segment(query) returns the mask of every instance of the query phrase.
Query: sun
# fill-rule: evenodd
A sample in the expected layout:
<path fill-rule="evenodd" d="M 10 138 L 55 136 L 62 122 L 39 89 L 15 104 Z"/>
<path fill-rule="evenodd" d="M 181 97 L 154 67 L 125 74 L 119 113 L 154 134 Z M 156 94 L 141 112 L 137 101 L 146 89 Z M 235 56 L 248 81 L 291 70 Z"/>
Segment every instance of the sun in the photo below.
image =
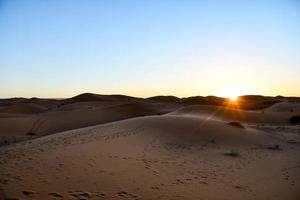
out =
<path fill-rule="evenodd" d="M 238 97 L 244 94 L 245 91 L 246 90 L 237 85 L 226 85 L 228 86 L 223 86 L 218 92 L 218 96 L 224 97 L 229 99 L 234 102 L 238 100 Z"/>
<path fill-rule="evenodd" d="M 232 101 L 237 101 L 238 97 L 238 95 L 231 95 L 227 97 Z"/>

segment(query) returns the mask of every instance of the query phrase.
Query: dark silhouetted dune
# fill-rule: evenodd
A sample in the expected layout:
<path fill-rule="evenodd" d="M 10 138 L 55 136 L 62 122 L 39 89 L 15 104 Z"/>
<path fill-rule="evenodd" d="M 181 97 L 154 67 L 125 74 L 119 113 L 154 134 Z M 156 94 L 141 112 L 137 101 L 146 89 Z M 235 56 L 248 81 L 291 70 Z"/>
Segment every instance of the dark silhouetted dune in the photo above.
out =
<path fill-rule="evenodd" d="M 150 97 L 145 100 L 148 100 L 156 102 L 165 102 L 174 103 L 178 103 L 180 100 L 180 98 L 173 96 L 153 96 L 155 97 Z"/>
<path fill-rule="evenodd" d="M 43 112 L 48 110 L 48 108 L 41 105 L 36 104 L 32 103 L 22 103 L 20 104 L 16 104 L 8 106 L 2 107 L 0 107 L 0 113 L 14 113 L 31 114 Z"/>
<path fill-rule="evenodd" d="M 236 121 L 240 121 L 248 123 L 258 123 L 281 124 L 289 124 L 289 118 L 294 114 L 290 113 L 282 114 L 282 113 L 255 111 L 240 110 L 236 108 L 225 107 L 221 106 L 207 106 L 203 105 L 201 106 L 191 106 L 185 107 L 171 113 L 169 114 L 180 114 L 198 116 L 204 117 L 209 119 L 210 118 L 215 117 L 213 118 L 218 118 L 222 120 Z"/>
<path fill-rule="evenodd" d="M 27 99 L 25 98 L 10 98 L 6 99 L 0 99 L 0 106 L 8 106 L 19 103 L 25 102 Z"/>
<path fill-rule="evenodd" d="M 249 110 L 259 110 L 267 108 L 273 105 L 282 101 L 278 98 L 261 96 L 259 95 L 246 95 L 244 96 L 240 96 L 238 99 L 239 107 L 240 109 Z"/>
<path fill-rule="evenodd" d="M 64 102 L 68 103 L 81 102 L 98 101 L 126 101 L 135 100 L 139 99 L 139 98 L 127 96 L 125 95 L 103 95 L 88 93 L 84 93 L 77 96 L 73 97 L 69 99 L 65 99 Z"/>
<path fill-rule="evenodd" d="M 183 98 L 181 101 L 182 104 L 186 106 L 191 105 L 214 105 L 214 102 L 211 101 L 205 97 L 197 96 L 193 97 Z"/>

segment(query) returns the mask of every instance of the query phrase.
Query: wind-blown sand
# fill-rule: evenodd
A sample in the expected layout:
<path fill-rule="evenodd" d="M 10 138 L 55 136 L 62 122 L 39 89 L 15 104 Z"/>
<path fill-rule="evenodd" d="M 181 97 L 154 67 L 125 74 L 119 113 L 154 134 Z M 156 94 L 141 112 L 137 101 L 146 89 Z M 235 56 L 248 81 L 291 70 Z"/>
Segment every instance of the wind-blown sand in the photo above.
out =
<path fill-rule="evenodd" d="M 122 104 L 99 108 L 102 114 L 93 117 L 106 119 L 114 115 L 114 120 L 97 121 L 103 124 L 61 132 L 0 147 L 0 199 L 218 199 L 300 199 L 300 127 L 289 123 L 289 116 L 299 115 L 299 112 L 259 111 L 247 111 L 214 106 L 206 106 L 200 105 L 181 108 L 173 102 L 166 108 L 166 104 L 156 104 L 153 108 L 149 102 L 142 104 Z M 73 110 L 71 115 L 77 112 L 83 118 L 88 115 L 86 109 Z M 49 116 L 58 116 L 54 112 L 43 114 Z"/>

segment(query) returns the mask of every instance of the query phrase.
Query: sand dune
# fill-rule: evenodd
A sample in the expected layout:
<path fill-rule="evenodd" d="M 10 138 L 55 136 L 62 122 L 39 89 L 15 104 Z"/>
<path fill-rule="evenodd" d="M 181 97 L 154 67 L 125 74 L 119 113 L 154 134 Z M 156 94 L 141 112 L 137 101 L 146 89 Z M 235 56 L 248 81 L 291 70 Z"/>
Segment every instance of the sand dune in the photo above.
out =
<path fill-rule="evenodd" d="M 0 113 L 16 113 L 31 114 L 43 112 L 48 110 L 48 108 L 41 105 L 36 104 L 32 103 L 25 103 L 21 104 L 17 104 L 3 107 L 2 109 L 0 106 Z"/>
<path fill-rule="evenodd" d="M 155 97 L 150 97 L 145 100 L 148 100 L 156 102 L 163 102 L 176 103 L 180 101 L 180 98 L 173 96 L 153 96 Z"/>
<path fill-rule="evenodd" d="M 265 110 L 268 112 L 288 112 L 293 113 L 300 114 L 300 103 L 298 102 L 282 102 L 275 104 Z"/>
<path fill-rule="evenodd" d="M 285 101 L 289 101 L 289 97 L 271 97 L 256 95 L 246 95 L 244 96 L 240 96 L 238 99 L 239 108 L 245 110 L 259 110 L 267 108 L 279 102 Z M 204 97 L 200 96 L 196 96 L 194 97 L 182 98 L 180 102 L 184 105 L 186 106 L 191 105 L 209 105 L 222 106 L 226 106 L 230 100 L 228 102 L 228 99 L 214 96 L 210 96 Z M 291 98 L 294 100 L 299 100 L 299 98 Z"/>
<path fill-rule="evenodd" d="M 188 115 L 179 113 L 170 115 L 140 117 L 56 134 L 0 148 L 1 167 L 0 178 L 3 198 L 62 199 L 300 199 L 299 176 L 300 166 L 299 159 L 300 145 L 288 143 L 289 133 L 282 137 L 274 132 L 261 131 L 248 127 L 240 128 L 214 118 L 209 119 L 196 115 Z M 294 136 L 299 140 L 299 134 Z"/>
<path fill-rule="evenodd" d="M 27 99 L 25 98 L 9 98 L 7 99 L 0 99 L 0 106 L 7 106 L 15 104 L 20 103 L 27 101 Z"/>
<path fill-rule="evenodd" d="M 102 95 L 90 93 L 84 93 L 79 95 L 78 95 L 69 99 L 64 100 L 64 102 L 68 103 L 72 102 L 72 103 L 76 102 L 101 101 L 129 101 L 136 100 L 140 99 L 140 98 L 123 95 Z"/>
<path fill-rule="evenodd" d="M 103 108 L 108 107 L 121 104 L 124 102 L 117 102 L 119 101 L 114 102 L 108 101 L 86 101 L 84 102 L 78 102 L 62 105 L 61 105 L 55 110 L 59 111 L 63 111 L 80 110 L 88 109 Z"/>
<path fill-rule="evenodd" d="M 201 116 L 205 118 L 209 118 L 213 117 L 225 120 L 231 120 L 244 122 L 249 123 L 257 123 L 278 124 L 289 124 L 289 120 L 291 116 L 295 115 L 295 113 L 284 113 L 284 114 L 277 112 L 266 112 L 262 110 L 260 111 L 253 111 L 241 110 L 234 108 L 218 106 L 188 106 L 190 107 L 185 107 L 174 112 L 169 114 L 193 115 L 200 116 Z"/>
<path fill-rule="evenodd" d="M 182 98 L 182 99 L 172 96 L 156 96 L 145 99 L 120 95 L 101 95 L 88 93 L 84 93 L 68 99 L 61 100 L 32 98 L 28 99 L 22 98 L 16 98 L 0 100 L 0 145 L 7 144 L 68 130 L 116 121 L 139 116 L 163 114 L 174 111 L 180 108 L 183 108 L 175 113 L 211 116 L 213 115 L 221 119 L 227 119 L 249 123 L 258 123 L 287 124 L 292 116 L 299 114 L 297 104 L 297 99 L 292 98 L 291 102 L 287 102 L 287 98 L 281 97 L 285 102 L 275 104 L 269 108 L 263 110 L 249 111 L 233 109 L 227 105 L 227 100 L 223 98 L 213 96 L 203 97 L 199 96 L 195 97 Z M 239 107 L 256 103 L 261 106 L 261 102 L 278 101 L 278 97 L 273 98 L 254 95 L 240 97 Z M 272 112 L 275 111 L 289 110 L 293 109 L 294 112 L 287 112 L 283 115 L 279 112 Z M 192 104 L 197 106 L 188 107 Z M 252 106 L 256 109 L 258 106 Z"/>
<path fill-rule="evenodd" d="M 26 99 L 28 98 L 18 98 L 4 99 L 0 99 L 0 108 L 5 108 L 5 107 L 9 108 L 11 105 L 13 109 L 14 104 L 15 105 L 20 106 L 18 107 L 25 106 L 25 108 L 27 104 L 32 105 L 41 106 L 50 109 L 54 107 L 57 107 L 60 103 L 61 105 L 61 100 L 53 99 L 42 99 L 33 97 L 33 98 Z M 2 113 L 10 110 L 8 109 L 4 110 L 0 110 L 1 114 Z M 22 113 L 22 109 L 18 112 L 21 113 Z"/>
<path fill-rule="evenodd" d="M 177 107 L 156 103 L 156 104 L 137 102 L 125 103 L 115 105 L 111 103 L 100 106 L 93 106 L 96 104 L 91 104 L 83 106 L 81 105 L 73 105 L 72 109 L 64 111 L 63 107 L 51 112 L 41 113 L 37 115 L 16 115 L 18 116 L 3 114 L 0 118 L 0 143 L 4 144 L 37 137 L 63 131 L 99 124 L 135 117 L 140 116 L 161 114 L 175 110 Z"/>

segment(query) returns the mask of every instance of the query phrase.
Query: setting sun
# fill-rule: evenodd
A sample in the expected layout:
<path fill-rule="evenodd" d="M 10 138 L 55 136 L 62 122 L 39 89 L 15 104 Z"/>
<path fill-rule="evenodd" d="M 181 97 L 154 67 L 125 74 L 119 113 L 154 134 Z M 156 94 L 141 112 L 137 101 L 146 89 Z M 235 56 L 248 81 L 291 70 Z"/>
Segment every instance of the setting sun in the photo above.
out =
<path fill-rule="evenodd" d="M 218 91 L 218 95 L 223 97 L 228 98 L 233 101 L 235 101 L 239 98 L 237 97 L 240 96 L 246 93 L 247 92 L 246 89 L 241 87 L 237 85 L 229 85 L 225 86 Z"/>
<path fill-rule="evenodd" d="M 229 96 L 228 98 L 232 101 L 237 101 L 238 97 L 239 96 Z"/>

